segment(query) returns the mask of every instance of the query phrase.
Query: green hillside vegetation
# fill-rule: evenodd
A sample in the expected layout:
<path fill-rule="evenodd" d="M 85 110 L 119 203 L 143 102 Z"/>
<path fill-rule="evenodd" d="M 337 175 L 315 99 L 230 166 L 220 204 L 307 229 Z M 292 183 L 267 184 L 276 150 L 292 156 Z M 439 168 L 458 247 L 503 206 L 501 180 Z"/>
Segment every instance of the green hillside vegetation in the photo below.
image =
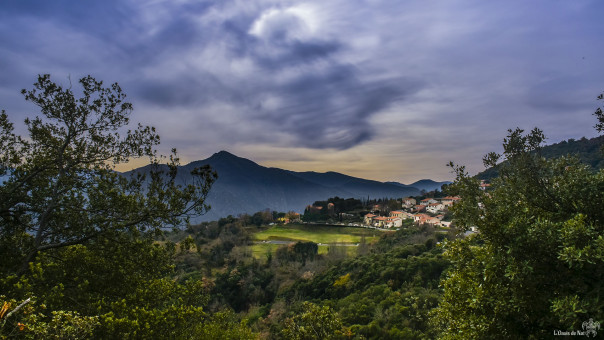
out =
<path fill-rule="evenodd" d="M 604 145 L 604 136 L 600 136 L 594 138 L 588 139 L 584 137 L 578 140 L 571 139 L 542 147 L 539 151 L 540 155 L 548 159 L 552 159 L 571 155 L 577 157 L 581 163 L 588 165 L 591 169 L 596 170 L 604 169 L 604 156 L 601 150 Z M 483 180 L 490 180 L 498 176 L 501 165 L 499 163 L 498 165 L 491 167 L 476 175 L 477 178 Z"/>
<path fill-rule="evenodd" d="M 250 248 L 252 256 L 256 259 L 261 260 L 265 260 L 269 253 L 273 255 L 277 253 L 278 250 L 283 248 L 283 244 L 257 243 L 258 244 L 253 244 Z M 349 256 L 355 256 L 357 253 L 357 246 L 337 246 L 343 249 L 341 249 L 342 255 Z M 332 245 L 318 244 L 318 255 L 326 255 L 330 253 L 330 249 L 336 246 Z"/>
<path fill-rule="evenodd" d="M 584 322 L 604 319 L 604 303 L 601 298 L 604 293 L 604 237 L 604 170 L 595 171 L 575 157 L 542 158 L 537 151 L 545 137 L 538 128 L 526 134 L 518 128 L 509 134 L 504 143 L 504 155 L 492 153 L 485 157 L 486 165 L 493 165 L 503 156 L 509 161 L 501 165 L 499 177 L 492 179 L 490 191 L 480 190 L 478 179 L 469 176 L 463 167 L 453 166 L 458 178 L 449 189 L 462 197 L 461 202 L 452 208 L 458 225 L 477 228 L 480 232 L 474 236 L 447 244 L 445 255 L 452 263 L 442 283 L 443 295 L 435 314 L 435 322 L 444 339 L 488 339 L 492 338 L 533 339 L 550 338 L 552 330 L 571 331 L 581 330 Z"/>
<path fill-rule="evenodd" d="M 314 313 L 324 313 L 337 325 L 329 333 L 336 338 L 362 338 L 375 339 L 409 337 L 414 338 L 428 338 L 435 334 L 428 321 L 430 311 L 435 308 L 441 294 L 438 285 L 441 274 L 449 265 L 443 258 L 438 243 L 455 237 L 455 232 L 438 230 L 428 226 L 408 226 L 395 232 L 383 232 L 366 229 L 304 225 L 291 228 L 303 232 L 304 238 L 327 241 L 342 240 L 362 240 L 362 236 L 373 235 L 375 243 L 362 242 L 351 253 L 347 247 L 327 247 L 325 252 L 320 252 L 317 243 L 300 241 L 287 245 L 274 245 L 274 251 L 262 253 L 260 258 L 250 251 L 249 240 L 267 238 L 277 230 L 290 228 L 282 226 L 258 227 L 245 225 L 245 219 L 230 218 L 227 223 L 211 222 L 189 227 L 185 232 L 167 235 L 183 244 L 188 238 L 195 241 L 190 248 L 184 247 L 174 259 L 180 271 L 180 281 L 194 278 L 214 283 L 209 306 L 228 306 L 245 318 L 250 326 L 264 338 L 294 338 L 306 322 L 317 325 L 307 319 Z M 242 235 L 239 240 L 248 239 L 248 246 L 238 242 L 227 252 L 222 253 L 223 262 L 215 262 L 212 256 L 232 234 Z M 215 240 L 206 237 L 213 229 Z M 300 236 L 299 232 L 285 235 Z"/>
<path fill-rule="evenodd" d="M 435 334 L 429 323 L 431 310 L 436 307 L 440 298 L 439 280 L 444 270 L 449 266 L 449 262 L 442 257 L 442 251 L 436 244 L 447 238 L 447 234 L 439 233 L 430 227 L 402 229 L 392 235 L 383 237 L 367 255 L 344 260 L 332 266 L 308 280 L 299 280 L 283 294 L 288 298 L 298 296 L 332 308 L 343 324 L 356 338 L 379 339 L 408 339 L 434 338 Z"/>

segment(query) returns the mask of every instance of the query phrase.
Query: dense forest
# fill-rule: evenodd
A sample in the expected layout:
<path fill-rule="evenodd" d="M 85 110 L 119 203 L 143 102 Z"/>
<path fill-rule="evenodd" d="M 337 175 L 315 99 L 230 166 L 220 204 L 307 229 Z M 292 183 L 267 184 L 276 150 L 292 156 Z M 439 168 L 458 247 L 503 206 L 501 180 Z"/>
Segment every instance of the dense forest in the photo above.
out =
<path fill-rule="evenodd" d="M 398 231 L 385 233 L 376 243 L 360 242 L 352 255 L 343 247 L 331 246 L 323 254 L 313 241 L 284 244 L 258 258 L 251 253 L 252 235 L 268 227 L 281 213 L 266 211 L 191 225 L 188 218 L 208 211 L 205 199 L 218 174 L 206 167 L 193 170 L 196 181 L 186 186 L 175 184 L 178 154 L 162 157 L 155 150 L 160 138 L 151 127 L 141 126 L 127 130 L 131 108 L 118 84 L 107 87 L 89 76 L 80 80 L 82 97 L 52 82 L 49 76 L 40 76 L 33 90 L 22 90 L 26 100 L 38 107 L 42 116 L 26 120 L 29 136 L 17 136 L 6 112 L 0 117 L 0 203 L 0 338 L 59 339 L 364 339 L 542 339 L 557 332 L 589 331 L 604 319 L 603 285 L 604 273 L 604 171 L 573 156 L 545 157 L 544 134 L 539 130 L 510 130 L 501 155 L 490 153 L 484 158 L 486 167 L 498 166 L 498 176 L 492 178 L 488 190 L 481 190 L 479 179 L 468 174 L 463 166 L 450 164 L 457 177 L 446 193 L 460 196 L 462 200 L 451 208 L 456 228 L 441 229 L 407 222 Z M 147 157 L 153 169 L 148 175 L 125 176 L 112 170 L 116 165 L 137 157 Z M 315 205 L 343 202 L 347 209 L 361 209 L 357 201 L 335 198 Z M 604 131 L 604 114 L 597 110 L 598 132 Z"/>
<path fill-rule="evenodd" d="M 444 240 L 456 238 L 454 232 L 440 231 L 430 226 L 414 226 L 411 222 L 393 234 L 385 234 L 376 244 L 360 244 L 355 256 L 348 255 L 342 247 L 330 247 L 327 254 L 317 254 L 317 244 L 310 241 L 280 246 L 274 254 L 269 253 L 261 260 L 252 257 L 248 249 L 250 236 L 258 227 L 246 224 L 244 219 L 232 217 L 187 228 L 187 230 L 168 233 L 165 238 L 175 240 L 187 240 L 191 247 L 185 246 L 173 255 L 177 276 L 181 282 L 191 279 L 212 281 L 208 308 L 216 313 L 225 307 L 245 317 L 250 327 L 264 338 L 292 338 L 284 334 L 292 331 L 291 327 L 303 327 L 305 323 L 316 325 L 317 319 L 304 321 L 303 315 L 314 309 L 322 310 L 338 324 L 324 331 L 331 335 L 339 334 L 343 337 L 363 336 L 370 339 L 399 338 L 404 335 L 419 338 L 432 334 L 428 324 L 430 310 L 436 306 L 440 295 L 438 286 L 441 275 L 448 265 L 438 244 Z"/>

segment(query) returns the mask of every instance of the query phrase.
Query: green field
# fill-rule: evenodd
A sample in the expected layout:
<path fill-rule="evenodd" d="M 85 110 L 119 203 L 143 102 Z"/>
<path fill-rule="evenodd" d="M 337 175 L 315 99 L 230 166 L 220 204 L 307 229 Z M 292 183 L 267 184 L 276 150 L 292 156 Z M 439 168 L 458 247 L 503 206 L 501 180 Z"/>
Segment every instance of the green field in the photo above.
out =
<path fill-rule="evenodd" d="M 384 232 L 378 230 L 354 227 L 315 225 L 290 224 L 282 226 L 272 226 L 267 229 L 258 232 L 253 235 L 254 242 L 263 241 L 289 241 L 293 242 L 302 241 L 310 241 L 319 244 L 319 254 L 324 254 L 328 252 L 329 244 L 358 244 L 364 236 L 367 243 L 372 243 L 377 241 Z M 274 253 L 281 244 L 258 243 L 251 246 L 253 256 L 257 258 L 264 258 L 269 251 Z M 356 254 L 356 247 L 345 246 L 347 254 Z"/>
<path fill-rule="evenodd" d="M 385 232 L 377 230 L 364 228 L 315 225 L 290 224 L 282 226 L 272 226 L 267 229 L 254 234 L 253 239 L 256 241 L 275 240 L 290 241 L 294 242 L 299 241 L 311 241 L 317 243 L 331 244 L 342 243 L 359 243 L 364 235 L 366 243 L 373 243 Z"/>

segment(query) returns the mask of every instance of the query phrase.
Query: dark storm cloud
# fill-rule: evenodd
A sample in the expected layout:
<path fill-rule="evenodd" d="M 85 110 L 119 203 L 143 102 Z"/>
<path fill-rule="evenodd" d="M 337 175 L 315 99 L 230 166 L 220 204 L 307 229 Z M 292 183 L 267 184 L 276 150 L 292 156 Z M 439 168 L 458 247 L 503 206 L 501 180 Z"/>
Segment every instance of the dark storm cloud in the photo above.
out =
<path fill-rule="evenodd" d="M 189 106 L 189 105 L 203 103 L 204 86 L 199 83 L 196 79 L 187 79 L 180 78 L 171 80 L 165 79 L 160 81 L 150 82 L 146 82 L 138 87 L 135 91 L 142 98 L 154 104 L 164 107 L 168 107 Z"/>
<path fill-rule="evenodd" d="M 0 104 L 11 115 L 23 115 L 23 99 L 17 91 L 34 83 L 37 73 L 52 73 L 53 79 L 63 83 L 90 74 L 109 83 L 119 81 L 136 108 L 133 118 L 162 129 L 163 140 L 181 149 L 192 144 L 190 157 L 198 159 L 198 145 L 208 145 L 210 155 L 216 146 L 245 145 L 256 150 L 278 148 L 281 156 L 299 147 L 298 157 L 317 154 L 303 148 L 337 149 L 339 155 L 372 154 L 371 168 L 386 154 L 401 154 L 427 169 L 450 159 L 467 160 L 499 146 L 507 128 L 540 126 L 555 140 L 593 134 L 594 97 L 602 91 L 603 69 L 601 63 L 604 2 L 588 0 L 487 2 L 474 0 L 392 1 L 307 0 L 303 2 L 272 0 L 235 0 L 213 1 L 182 0 L 36 1 L 4 0 L 0 12 Z M 400 164 L 392 165 L 393 170 L 406 166 L 401 156 Z M 427 154 L 440 160 L 426 163 Z"/>
<path fill-rule="evenodd" d="M 23 26 L 24 33 L 0 35 L 6 46 L 18 46 L 35 54 L 50 56 L 49 60 L 70 65 L 75 73 L 89 67 L 91 60 L 86 53 L 97 58 L 105 58 L 112 77 L 120 78 L 119 74 L 129 74 L 119 81 L 130 88 L 130 99 L 141 99 L 151 104 L 166 108 L 194 107 L 201 116 L 215 113 L 206 111 L 205 107 L 222 102 L 234 106 L 240 113 L 237 117 L 240 121 L 251 120 L 290 135 L 295 146 L 347 149 L 371 139 L 374 135 L 370 122 L 370 117 L 417 88 L 417 84 L 410 85 L 409 81 L 372 81 L 364 80 L 354 65 L 338 60 L 338 53 L 347 50 L 346 42 L 337 38 L 308 33 L 308 23 L 296 13 L 281 9 L 270 11 L 270 7 L 259 6 L 256 10 L 237 12 L 218 21 L 205 22 L 200 19 L 215 5 L 209 2 L 188 4 L 178 7 L 159 2 L 159 7 L 148 8 L 145 3 L 115 2 L 94 3 L 93 5 L 41 2 L 36 6 L 26 5 L 22 2 L 9 2 L 3 17 L 14 16 L 33 24 L 37 19 L 59 31 L 73 32 L 74 37 L 56 38 L 56 46 L 39 45 L 37 41 L 27 41 L 26 36 L 38 36 L 42 26 Z M 193 62 L 195 52 L 202 54 L 215 44 L 224 44 L 226 49 L 215 57 L 223 59 L 224 68 L 217 69 Z M 60 48 L 73 49 L 75 39 L 86 41 L 99 51 L 83 50 L 80 58 L 73 56 L 60 61 Z M 243 79 L 235 72 L 230 71 L 228 63 L 246 60 L 255 67 L 251 72 L 252 77 Z M 276 80 L 280 72 L 294 73 L 285 80 Z M 264 102 L 269 96 L 278 102 L 276 108 Z M 255 33 L 250 32 L 255 23 L 260 26 Z M 222 3 L 218 11 L 225 11 L 228 6 Z M 19 63 L 15 58 L 7 63 Z M 30 62 L 37 65 L 32 55 Z"/>
<path fill-rule="evenodd" d="M 254 39 L 250 38 L 246 44 L 252 48 L 244 53 L 244 58 L 248 58 L 259 68 L 253 79 L 243 79 L 237 84 L 223 82 L 220 78 L 209 72 L 203 74 L 187 75 L 182 74 L 171 80 L 163 78 L 155 81 L 148 81 L 137 89 L 143 98 L 162 106 L 194 106 L 199 107 L 212 102 L 227 102 L 240 108 L 242 120 L 256 120 L 273 129 L 289 134 L 294 137 L 295 146 L 315 148 L 326 148 L 347 149 L 366 141 L 374 136 L 369 120 L 371 116 L 418 88 L 418 83 L 403 79 L 379 81 L 365 81 L 360 79 L 359 72 L 354 66 L 336 62 L 328 57 L 342 44 L 334 41 L 320 44 L 313 42 L 309 43 L 293 42 L 291 48 L 285 48 L 286 54 L 269 58 L 263 53 L 256 53 Z M 288 81 L 274 81 L 271 77 L 271 73 L 306 66 L 318 60 L 322 59 L 330 65 L 324 69 L 317 70 L 310 66 Z M 280 104 L 276 107 L 267 106 L 263 100 L 268 97 L 275 98 Z"/>
<path fill-rule="evenodd" d="M 343 43 L 339 41 L 333 40 L 309 39 L 305 41 L 299 39 L 285 40 L 283 29 L 271 35 L 268 46 L 263 44 L 263 40 L 249 34 L 248 30 L 253 18 L 243 17 L 238 20 L 229 20 L 223 23 L 224 35 L 231 40 L 228 45 L 233 57 L 241 58 L 248 57 L 254 59 L 257 64 L 268 70 L 277 69 L 294 66 L 303 63 L 309 63 L 320 59 L 327 58 L 345 47 Z"/>
<path fill-rule="evenodd" d="M 180 74 L 176 77 L 165 76 L 158 80 L 149 80 L 140 85 L 134 90 L 136 95 L 145 100 L 156 105 L 167 108 L 172 107 L 203 107 L 203 105 L 215 102 L 227 102 L 239 105 L 243 105 L 245 96 L 238 90 L 227 86 L 216 76 L 208 72 L 196 72 L 193 74 Z"/>
<path fill-rule="evenodd" d="M 353 67 L 341 65 L 337 67 L 333 67 L 326 73 L 306 75 L 278 89 L 272 91 L 279 94 L 285 105 L 277 108 L 260 110 L 268 114 L 269 118 L 276 121 L 280 127 L 286 127 L 288 131 L 294 131 L 300 146 L 315 148 L 328 148 L 347 149 L 373 138 L 374 134 L 369 118 L 395 101 L 402 99 L 405 95 L 414 91 L 417 85 L 405 80 L 395 81 L 385 81 L 373 83 L 363 82 L 359 80 Z"/>
<path fill-rule="evenodd" d="M 278 69 L 285 67 L 294 67 L 300 64 L 309 63 L 326 58 L 342 49 L 343 45 L 342 43 L 335 41 L 311 41 L 307 42 L 297 41 L 290 43 L 284 43 L 279 46 L 285 51 L 278 53 L 265 55 L 259 54 L 255 56 L 257 63 L 267 70 Z"/>
<path fill-rule="evenodd" d="M 253 16 L 241 15 L 225 21 L 218 28 L 223 31 L 216 32 L 216 27 L 208 28 L 212 35 L 218 35 L 225 47 L 223 56 L 225 64 L 235 61 L 246 61 L 255 67 L 251 77 L 241 78 L 226 65 L 225 74 L 210 68 L 187 71 L 154 79 L 148 79 L 136 89 L 144 99 L 161 106 L 186 106 L 197 107 L 202 115 L 205 106 L 217 102 L 227 102 L 240 110 L 238 120 L 254 120 L 260 124 L 290 135 L 294 145 L 303 147 L 347 149 L 371 139 L 374 135 L 369 121 L 371 116 L 417 89 L 420 82 L 412 82 L 403 78 L 374 81 L 364 80 L 356 66 L 337 60 L 338 52 L 347 49 L 345 41 L 311 36 L 295 36 L 299 31 L 305 29 L 304 21 L 289 14 L 282 15 L 286 20 L 278 17 L 273 24 L 256 34 L 251 34 L 250 29 L 261 14 L 255 12 Z M 278 80 L 280 72 L 294 74 L 285 80 Z M 275 108 L 265 102 L 266 97 L 279 102 Z M 279 144 L 284 141 L 273 140 Z"/>
<path fill-rule="evenodd" d="M 44 36 L 33 37 L 32 35 L 41 25 L 48 24 L 92 36 L 109 43 L 122 34 L 132 16 L 133 10 L 126 1 L 110 0 L 99 2 L 69 1 L 23 1 L 9 0 L 3 1 L 0 17 L 3 21 L 10 23 L 17 21 L 27 21 L 28 25 L 21 25 L 9 34 L 14 37 L 25 37 L 26 42 L 33 44 L 39 43 L 38 38 L 43 40 Z M 46 38 L 56 38 L 50 36 Z"/>

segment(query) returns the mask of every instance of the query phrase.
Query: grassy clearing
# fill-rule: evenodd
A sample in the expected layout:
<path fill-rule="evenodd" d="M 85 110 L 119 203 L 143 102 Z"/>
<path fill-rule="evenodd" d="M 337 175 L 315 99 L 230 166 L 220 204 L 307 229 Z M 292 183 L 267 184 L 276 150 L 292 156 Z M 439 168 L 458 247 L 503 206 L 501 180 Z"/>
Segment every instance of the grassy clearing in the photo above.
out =
<path fill-rule="evenodd" d="M 366 243 L 372 243 L 377 241 L 384 232 L 378 230 L 362 228 L 348 227 L 313 225 L 290 224 L 283 226 L 272 226 L 267 229 L 254 234 L 254 240 L 259 241 L 269 240 L 298 241 L 311 241 L 317 243 L 329 244 L 340 243 L 359 243 L 364 235 Z"/>
<path fill-rule="evenodd" d="M 258 232 L 253 235 L 253 241 L 287 241 L 291 242 L 304 241 L 311 241 L 319 244 L 318 254 L 327 254 L 329 248 L 328 244 L 335 244 L 342 243 L 346 244 L 359 243 L 364 236 L 367 243 L 374 243 L 386 232 L 384 231 L 363 228 L 315 225 L 293 224 L 281 226 L 272 226 L 267 229 Z M 258 243 L 251 246 L 252 255 L 258 259 L 264 259 L 269 251 L 274 254 L 278 247 L 283 246 L 280 244 Z M 352 256 L 356 255 L 357 247 L 351 246 L 342 246 L 342 250 L 346 252 L 347 255 Z"/>

